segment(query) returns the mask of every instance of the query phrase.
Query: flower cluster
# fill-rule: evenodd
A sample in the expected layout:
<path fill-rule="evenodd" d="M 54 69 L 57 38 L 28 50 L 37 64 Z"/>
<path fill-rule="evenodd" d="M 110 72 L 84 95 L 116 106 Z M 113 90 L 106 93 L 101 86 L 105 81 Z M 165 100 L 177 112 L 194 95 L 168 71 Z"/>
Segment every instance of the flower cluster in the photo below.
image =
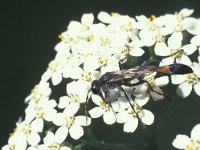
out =
<path fill-rule="evenodd" d="M 93 14 L 84 14 L 81 19 L 81 22 L 75 21 L 71 21 L 68 26 L 66 31 L 59 35 L 60 41 L 55 47 L 56 55 L 54 59 L 49 62 L 47 70 L 43 74 L 39 83 L 33 89 L 30 94 L 24 101 L 29 104 L 25 111 L 25 119 L 17 123 L 17 127 L 9 139 L 7 144 L 1 149 L 6 150 L 16 149 L 14 150 L 37 150 L 70 150 L 76 145 L 71 144 L 72 139 L 77 140 L 84 136 L 84 128 L 92 123 L 92 119 L 102 117 L 104 122 L 109 125 L 116 123 L 123 124 L 123 132 L 134 132 L 140 122 L 145 125 L 151 125 L 154 121 L 154 116 L 152 112 L 143 107 L 148 102 L 150 98 L 157 100 L 163 99 L 163 92 L 160 88 L 169 84 L 169 79 L 167 76 L 157 77 L 155 73 L 149 75 L 144 78 L 146 82 L 134 87 L 123 86 L 124 92 L 119 87 L 109 91 L 109 99 L 105 100 L 91 92 L 90 87 L 93 80 L 98 80 L 104 73 L 112 71 L 119 70 L 119 61 L 125 58 L 131 58 L 142 57 L 144 53 L 157 56 L 163 56 L 160 66 L 175 63 L 182 63 L 191 66 L 195 73 L 183 75 L 172 75 L 172 84 L 179 84 L 177 90 L 177 94 L 185 98 L 190 94 L 193 86 L 196 93 L 200 96 L 200 63 L 200 55 L 197 59 L 199 61 L 193 62 L 190 57 L 193 53 L 197 53 L 200 46 L 200 20 L 191 17 L 193 10 L 187 9 L 183 9 L 175 14 L 168 14 L 158 17 L 153 15 L 149 18 L 143 15 L 134 18 L 116 13 L 109 14 L 105 12 L 100 12 L 97 17 L 101 23 L 95 23 Z M 58 86 L 61 82 L 66 84 L 66 93 L 57 99 L 51 97 L 54 87 Z M 94 107 L 88 110 L 88 117 L 83 110 L 84 105 L 88 99 L 92 100 Z M 190 35 L 190 39 L 185 41 L 185 34 Z"/>

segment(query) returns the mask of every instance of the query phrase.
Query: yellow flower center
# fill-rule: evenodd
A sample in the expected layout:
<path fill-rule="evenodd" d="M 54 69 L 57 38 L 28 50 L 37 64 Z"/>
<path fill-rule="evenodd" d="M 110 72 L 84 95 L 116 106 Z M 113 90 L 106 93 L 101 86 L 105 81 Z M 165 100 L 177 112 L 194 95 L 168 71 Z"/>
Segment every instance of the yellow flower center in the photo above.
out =
<path fill-rule="evenodd" d="M 82 80 L 89 81 L 91 80 L 91 72 L 83 71 L 81 75 Z"/>
<path fill-rule="evenodd" d="M 22 130 L 24 134 L 28 136 L 30 134 L 31 130 L 31 125 L 29 124 L 24 124 L 23 129 Z"/>
<path fill-rule="evenodd" d="M 85 32 L 89 30 L 89 26 L 84 24 L 82 24 L 81 29 L 81 31 Z"/>
<path fill-rule="evenodd" d="M 51 150 L 60 150 L 60 144 L 56 142 L 53 143 L 48 146 L 48 148 Z"/>
<path fill-rule="evenodd" d="M 184 51 L 178 48 L 176 49 L 171 49 L 170 56 L 173 56 L 175 58 L 179 58 L 183 55 Z"/>
<path fill-rule="evenodd" d="M 128 113 L 133 117 L 137 117 L 137 115 L 141 110 L 142 109 L 141 106 L 136 103 L 132 106 L 134 107 L 134 111 L 131 107 L 128 107 Z"/>
<path fill-rule="evenodd" d="M 99 104 L 104 111 L 108 111 L 110 109 L 109 104 L 105 103 L 105 101 L 101 100 L 99 103 Z"/>
<path fill-rule="evenodd" d="M 155 85 L 155 78 L 153 76 L 146 76 L 144 79 L 152 86 L 154 86 Z M 147 85 L 147 86 L 149 86 Z M 147 83 L 146 83 L 147 84 Z"/>
<path fill-rule="evenodd" d="M 110 45 L 110 40 L 106 37 L 100 37 L 100 42 L 101 46 L 106 46 Z"/>
<path fill-rule="evenodd" d="M 36 113 L 36 117 L 38 118 L 42 118 L 44 114 L 44 109 L 41 107 L 37 107 L 35 111 Z"/>
<path fill-rule="evenodd" d="M 124 24 L 120 27 L 122 31 L 123 31 L 127 32 L 132 30 L 133 26 L 131 21 L 130 20 L 125 24 Z"/>
<path fill-rule="evenodd" d="M 70 98 L 70 102 L 73 103 L 79 102 L 79 98 L 80 99 L 78 95 L 73 93 L 70 93 L 69 96 Z"/>
<path fill-rule="evenodd" d="M 40 92 L 39 87 L 39 85 L 37 85 L 32 89 L 31 94 L 32 94 L 32 98 L 36 103 L 41 99 L 42 95 Z"/>
<path fill-rule="evenodd" d="M 200 148 L 200 140 L 191 140 L 191 143 L 187 145 L 186 146 L 185 150 L 199 150 Z"/>
<path fill-rule="evenodd" d="M 53 60 L 54 61 L 50 61 L 50 63 L 48 65 L 48 69 L 52 71 L 52 73 L 56 71 L 58 66 L 58 62 L 57 62 Z"/>
<path fill-rule="evenodd" d="M 187 79 L 186 80 L 188 83 L 195 84 L 199 81 L 199 79 L 197 75 L 193 73 L 189 73 L 188 75 L 187 73 Z"/>
<path fill-rule="evenodd" d="M 69 117 L 67 117 L 66 120 L 66 127 L 69 128 L 73 125 L 75 118 L 76 117 L 71 116 Z"/>
<path fill-rule="evenodd" d="M 105 57 L 99 57 L 98 62 L 101 66 L 106 66 L 108 61 L 109 60 Z"/>

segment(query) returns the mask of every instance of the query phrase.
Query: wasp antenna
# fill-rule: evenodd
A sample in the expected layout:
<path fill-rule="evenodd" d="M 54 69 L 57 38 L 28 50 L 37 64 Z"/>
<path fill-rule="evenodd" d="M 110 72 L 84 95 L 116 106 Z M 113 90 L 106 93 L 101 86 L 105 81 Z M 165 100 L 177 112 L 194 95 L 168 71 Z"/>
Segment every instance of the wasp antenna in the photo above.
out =
<path fill-rule="evenodd" d="M 86 125 L 87 125 L 89 113 L 88 110 L 88 106 L 89 94 L 91 90 L 89 90 L 87 94 L 85 105 L 85 111 L 86 121 Z"/>

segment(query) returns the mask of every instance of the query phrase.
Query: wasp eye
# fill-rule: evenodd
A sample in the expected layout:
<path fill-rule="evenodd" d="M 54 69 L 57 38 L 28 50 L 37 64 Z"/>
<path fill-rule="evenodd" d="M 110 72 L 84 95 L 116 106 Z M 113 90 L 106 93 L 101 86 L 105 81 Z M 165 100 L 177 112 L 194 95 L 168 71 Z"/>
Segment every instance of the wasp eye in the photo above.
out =
<path fill-rule="evenodd" d="M 98 94 L 100 92 L 100 88 L 99 81 L 98 80 L 94 80 L 91 85 L 91 90 L 93 94 Z"/>

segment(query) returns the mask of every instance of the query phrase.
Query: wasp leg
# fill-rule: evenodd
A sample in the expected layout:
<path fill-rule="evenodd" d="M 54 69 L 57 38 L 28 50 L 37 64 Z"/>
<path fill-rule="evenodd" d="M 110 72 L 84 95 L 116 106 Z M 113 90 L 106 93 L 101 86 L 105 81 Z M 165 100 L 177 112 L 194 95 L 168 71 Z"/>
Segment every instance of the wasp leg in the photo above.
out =
<path fill-rule="evenodd" d="M 142 121 L 134 107 L 131 103 L 127 93 L 125 91 L 121 86 L 120 89 L 124 94 L 130 106 L 136 115 L 136 116 L 139 121 L 139 123 L 143 126 L 141 127 L 145 127 L 145 126 Z"/>
<path fill-rule="evenodd" d="M 123 70 L 123 65 L 121 64 L 124 64 L 127 60 L 126 56 L 125 58 L 122 59 L 118 62 L 120 70 Z"/>

